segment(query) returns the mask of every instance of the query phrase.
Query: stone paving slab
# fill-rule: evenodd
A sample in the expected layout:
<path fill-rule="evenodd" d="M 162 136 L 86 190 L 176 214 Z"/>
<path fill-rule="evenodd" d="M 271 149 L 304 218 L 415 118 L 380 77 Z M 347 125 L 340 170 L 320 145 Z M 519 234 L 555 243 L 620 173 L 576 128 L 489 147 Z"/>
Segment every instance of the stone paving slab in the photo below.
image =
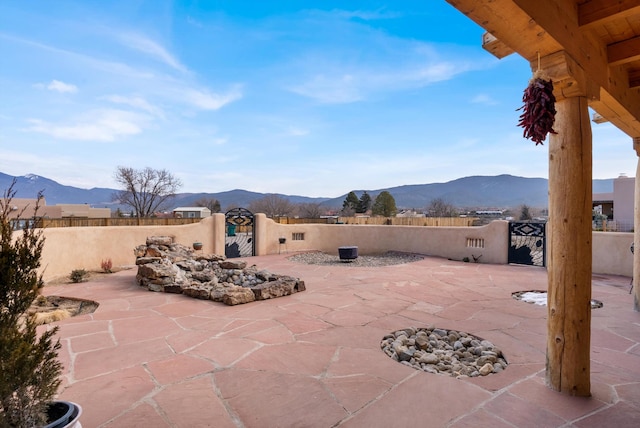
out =
<path fill-rule="evenodd" d="M 628 277 L 593 275 L 593 297 L 605 304 L 592 312 L 592 398 L 569 397 L 545 387 L 546 308 L 514 300 L 511 292 L 547 289 L 546 270 L 534 267 L 464 263 L 434 258 L 397 266 L 375 267 L 323 266 L 299 264 L 288 260 L 288 254 L 249 258 L 249 263 L 276 273 L 303 278 L 308 290 L 290 296 L 232 307 L 173 294 L 150 292 L 136 285 L 134 268 L 80 283 L 46 286 L 43 293 L 97 300 L 100 304 L 95 313 L 60 321 L 61 359 L 65 368 L 60 397 L 83 405 L 83 427 L 402 427 L 406 426 L 455 427 L 640 427 L 640 313 L 634 312 Z M 384 334 L 411 326 L 423 327 L 431 324 L 441 328 L 461 330 L 488 339 L 502 349 L 510 365 L 503 372 L 480 378 L 457 379 L 418 371 L 389 359 L 379 348 Z"/>

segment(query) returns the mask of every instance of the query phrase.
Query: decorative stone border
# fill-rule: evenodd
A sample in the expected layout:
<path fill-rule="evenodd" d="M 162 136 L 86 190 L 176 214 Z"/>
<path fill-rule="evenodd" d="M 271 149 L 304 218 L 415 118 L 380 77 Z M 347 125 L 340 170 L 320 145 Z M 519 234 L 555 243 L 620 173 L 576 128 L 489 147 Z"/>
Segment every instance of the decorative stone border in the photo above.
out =
<path fill-rule="evenodd" d="M 547 292 L 540 290 L 530 290 L 528 291 L 519 291 L 512 293 L 512 297 L 517 300 L 536 305 L 541 306 L 547 306 Z M 591 309 L 603 308 L 603 302 L 595 299 L 591 299 Z"/>
<path fill-rule="evenodd" d="M 422 328 L 411 327 L 386 334 L 381 343 L 381 349 L 392 359 L 410 367 L 430 373 L 442 374 L 458 378 L 484 376 L 503 371 L 508 364 L 501 350 L 488 341 L 465 332 L 438 328 L 433 326 Z"/>

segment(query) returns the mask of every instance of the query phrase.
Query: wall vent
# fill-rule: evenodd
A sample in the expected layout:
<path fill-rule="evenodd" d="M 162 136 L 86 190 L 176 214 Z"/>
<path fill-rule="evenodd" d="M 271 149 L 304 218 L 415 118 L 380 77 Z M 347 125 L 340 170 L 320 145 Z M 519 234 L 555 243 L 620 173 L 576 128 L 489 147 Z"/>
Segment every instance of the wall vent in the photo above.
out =
<path fill-rule="evenodd" d="M 466 247 L 469 248 L 483 248 L 485 247 L 485 243 L 483 238 L 467 238 L 466 241 Z"/>

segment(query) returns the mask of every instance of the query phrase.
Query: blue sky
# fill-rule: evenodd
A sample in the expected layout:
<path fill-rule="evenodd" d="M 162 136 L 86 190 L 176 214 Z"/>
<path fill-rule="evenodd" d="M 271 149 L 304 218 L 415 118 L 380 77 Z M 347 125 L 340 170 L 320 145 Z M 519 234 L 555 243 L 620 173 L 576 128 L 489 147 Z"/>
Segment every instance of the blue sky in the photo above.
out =
<path fill-rule="evenodd" d="M 373 190 L 408 184 L 444 182 L 465 176 L 509 174 L 527 177 L 548 177 L 547 147 L 523 139 L 517 124 L 522 95 L 532 73 L 527 62 L 515 54 L 499 61 L 480 47 L 483 30 L 443 0 L 346 1 L 167 1 L 163 0 L 65 1 L 0 1 L 0 172 L 18 176 L 33 173 L 76 187 L 117 187 L 113 177 L 117 166 L 167 169 L 183 181 L 183 192 L 219 192 L 238 188 L 259 192 L 335 198 L 351 190 Z M 630 138 L 609 124 L 594 125 L 594 178 L 615 178 L 622 172 L 634 177 L 637 159 Z"/>

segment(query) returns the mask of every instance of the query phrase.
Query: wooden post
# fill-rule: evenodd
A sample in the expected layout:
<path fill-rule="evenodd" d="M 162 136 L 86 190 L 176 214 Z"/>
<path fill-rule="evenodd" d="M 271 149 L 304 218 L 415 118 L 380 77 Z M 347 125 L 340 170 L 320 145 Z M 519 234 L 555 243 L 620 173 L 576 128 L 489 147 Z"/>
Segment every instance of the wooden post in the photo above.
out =
<path fill-rule="evenodd" d="M 635 179 L 634 204 L 634 243 L 633 266 L 633 272 L 634 308 L 635 312 L 640 312 L 640 231 L 640 152 L 640 137 L 633 137 L 633 147 L 639 157 L 637 164 Z"/>
<path fill-rule="evenodd" d="M 556 105 L 557 112 L 554 127 L 557 134 L 549 137 L 549 208 L 550 250 L 548 272 L 548 322 L 546 376 L 547 385 L 552 389 L 579 396 L 590 396 L 590 350 L 592 247 L 592 139 L 587 98 L 583 96 L 576 96 L 560 100 Z"/>

